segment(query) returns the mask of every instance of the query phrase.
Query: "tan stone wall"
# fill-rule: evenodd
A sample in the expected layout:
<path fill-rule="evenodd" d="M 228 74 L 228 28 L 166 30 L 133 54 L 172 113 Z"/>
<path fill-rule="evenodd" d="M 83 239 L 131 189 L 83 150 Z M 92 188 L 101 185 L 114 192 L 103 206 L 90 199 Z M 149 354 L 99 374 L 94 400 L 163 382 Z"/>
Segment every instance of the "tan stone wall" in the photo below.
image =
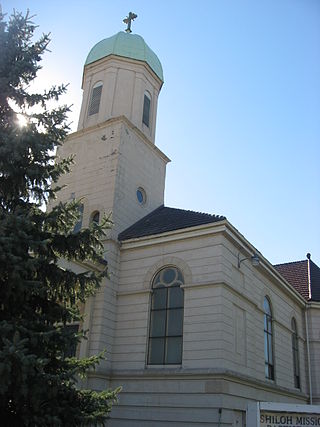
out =
<path fill-rule="evenodd" d="M 143 217 L 164 203 L 165 171 L 167 161 L 154 146 L 142 141 L 138 134 L 127 124 L 123 122 L 121 129 L 119 149 L 119 158 L 115 186 L 114 212 L 113 217 L 115 225 L 115 229 L 120 232 L 133 224 L 139 219 Z M 136 194 L 138 187 L 142 187 L 145 191 L 146 195 L 146 202 L 142 205 L 138 202 Z"/>
<path fill-rule="evenodd" d="M 243 427 L 244 410 L 234 409 L 245 406 L 244 399 L 235 400 L 227 396 L 217 395 L 214 391 L 207 393 L 206 388 L 206 381 L 201 377 L 187 378 L 171 377 L 163 376 L 161 379 L 158 373 L 152 378 L 133 378 L 125 380 L 126 386 L 120 396 L 120 404 L 113 407 L 111 418 L 107 423 L 108 427 L 118 426 L 125 427 L 157 426 L 162 427 L 167 425 L 174 427 L 183 425 L 187 427 L 210 426 Z M 113 386 L 123 383 L 123 378 L 112 381 Z M 221 416 L 218 412 L 221 407 Z"/>
<path fill-rule="evenodd" d="M 114 388 L 122 384 L 123 389 L 119 397 L 119 404 L 114 406 L 111 414 L 111 418 L 107 423 L 107 427 L 158 426 L 175 426 L 202 427 L 206 426 L 219 427 L 223 426 L 230 427 L 244 427 L 245 414 L 249 400 L 263 400 L 292 403 L 302 403 L 297 397 L 289 394 L 281 394 L 269 389 L 263 389 L 247 382 L 228 378 L 220 373 L 191 371 L 185 374 L 176 369 L 165 369 L 163 370 L 145 371 L 118 373 L 110 384 Z"/>
<path fill-rule="evenodd" d="M 74 154 L 74 163 L 71 173 L 64 176 L 60 179 L 59 184 L 67 186 L 59 193 L 59 200 L 68 200 L 73 197 L 83 199 L 84 207 L 83 226 L 88 226 L 91 213 L 97 210 L 102 214 L 112 214 L 114 224 L 111 235 L 116 239 L 119 232 L 123 230 L 162 204 L 164 199 L 165 172 L 166 164 L 169 160 L 156 146 L 151 143 L 123 117 L 122 117 L 71 135 L 58 152 L 59 157 L 64 158 Z M 143 206 L 137 202 L 136 191 L 139 186 L 144 188 L 148 198 Z"/>
<path fill-rule="evenodd" d="M 320 340 L 320 303 L 313 303 L 311 308 L 308 309 L 307 313 L 308 317 L 309 329 L 310 352 L 311 366 L 312 389 L 313 395 L 313 404 L 320 404 Z"/>
<path fill-rule="evenodd" d="M 220 425 L 239 427 L 244 425 L 244 415 L 248 402 L 256 400 L 295 403 L 307 403 L 307 394 L 303 302 L 263 269 L 252 267 L 249 261 L 241 264 L 240 271 L 237 266 L 238 249 L 221 231 L 188 239 L 177 232 L 177 239 L 160 239 L 149 244 L 123 245 L 120 254 L 120 265 L 116 320 L 112 356 L 111 386 L 123 385 L 119 405 L 113 409 L 108 426 L 143 426 L 182 425 L 187 426 Z M 177 265 L 184 274 L 185 280 L 184 290 L 185 294 L 183 356 L 182 366 L 153 367 L 146 364 L 150 302 L 150 288 L 152 277 L 158 269 L 167 265 Z M 265 295 L 270 297 L 274 318 L 275 381 L 266 380 L 264 374 L 263 300 Z M 291 319 L 294 315 L 297 322 L 299 336 L 301 391 L 294 388 L 291 340 Z M 218 408 L 222 408 L 220 421 Z"/>
<path fill-rule="evenodd" d="M 83 197 L 84 211 L 83 225 L 88 227 L 90 214 L 98 208 L 103 213 L 109 214 L 113 209 L 116 177 L 118 164 L 119 152 L 120 124 L 116 123 L 84 132 L 72 134 L 58 151 L 58 157 L 65 158 L 69 156 L 74 156 L 74 164 L 70 173 L 61 177 L 59 184 L 66 186 L 59 193 L 59 200 L 67 201 L 73 197 L 78 199 Z"/>
<path fill-rule="evenodd" d="M 303 393 L 307 391 L 305 353 L 304 349 L 305 337 L 303 315 L 303 306 L 298 299 L 292 298 L 276 283 L 265 276 L 260 268 L 256 269 L 248 262 L 241 264 L 241 270 L 237 268 L 237 249 L 222 234 L 184 240 L 121 251 L 121 268 L 120 272 L 116 332 L 112 365 L 114 369 L 141 369 L 145 367 L 148 336 L 150 285 L 151 272 L 161 265 L 174 264 L 177 259 L 183 272 L 187 271 L 188 280 L 185 285 L 185 300 L 183 358 L 182 368 L 188 369 L 223 368 L 257 379 L 294 390 L 291 339 L 291 317 L 295 317 L 298 325 L 299 339 L 300 373 Z M 272 305 L 274 321 L 275 376 L 275 382 L 265 380 L 264 366 L 263 300 L 265 295 L 269 295 Z"/>

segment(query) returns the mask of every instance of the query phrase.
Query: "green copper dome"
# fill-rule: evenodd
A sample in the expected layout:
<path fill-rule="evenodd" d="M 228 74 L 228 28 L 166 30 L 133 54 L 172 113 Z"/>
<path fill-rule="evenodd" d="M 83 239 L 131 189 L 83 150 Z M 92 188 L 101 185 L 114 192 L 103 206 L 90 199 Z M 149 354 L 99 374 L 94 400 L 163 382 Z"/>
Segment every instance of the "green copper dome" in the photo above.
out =
<path fill-rule="evenodd" d="M 133 59 L 146 62 L 160 79 L 163 81 L 163 70 L 160 61 L 154 52 L 148 46 L 140 35 L 123 32 L 119 32 L 113 36 L 105 39 L 97 43 L 90 51 L 86 60 L 85 65 L 87 65 L 112 54 L 119 56 Z"/>

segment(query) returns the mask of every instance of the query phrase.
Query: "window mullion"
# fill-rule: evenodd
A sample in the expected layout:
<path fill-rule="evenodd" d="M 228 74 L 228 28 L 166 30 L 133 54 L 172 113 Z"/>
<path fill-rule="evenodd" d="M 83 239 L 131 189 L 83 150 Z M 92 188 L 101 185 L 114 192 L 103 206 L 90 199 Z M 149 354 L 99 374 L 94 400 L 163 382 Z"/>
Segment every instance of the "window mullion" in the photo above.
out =
<path fill-rule="evenodd" d="M 165 307 L 166 313 L 166 317 L 165 315 L 166 320 L 165 329 L 164 346 L 164 359 L 163 363 L 166 364 L 167 360 L 166 359 L 167 350 L 168 332 L 168 318 L 169 314 L 168 305 L 168 296 L 169 290 L 168 292 L 168 287 L 166 287 L 166 309 Z"/>

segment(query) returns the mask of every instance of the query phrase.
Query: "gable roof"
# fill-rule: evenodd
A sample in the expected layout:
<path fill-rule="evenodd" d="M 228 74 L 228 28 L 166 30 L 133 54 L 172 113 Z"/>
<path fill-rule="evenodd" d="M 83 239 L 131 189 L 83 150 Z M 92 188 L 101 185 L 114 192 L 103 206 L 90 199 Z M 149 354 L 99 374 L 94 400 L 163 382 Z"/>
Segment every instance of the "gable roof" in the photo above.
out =
<path fill-rule="evenodd" d="M 282 264 L 274 265 L 276 269 L 297 291 L 307 300 L 320 301 L 320 269 L 313 261 L 309 260 L 303 260 L 301 261 L 291 262 Z M 308 262 L 310 262 L 310 291 L 311 295 L 309 295 L 309 283 Z"/>
<path fill-rule="evenodd" d="M 227 219 L 223 216 L 215 215 L 180 209 L 166 207 L 162 205 L 125 230 L 120 233 L 118 237 L 120 241 L 153 235 L 201 225 L 213 223 Z"/>

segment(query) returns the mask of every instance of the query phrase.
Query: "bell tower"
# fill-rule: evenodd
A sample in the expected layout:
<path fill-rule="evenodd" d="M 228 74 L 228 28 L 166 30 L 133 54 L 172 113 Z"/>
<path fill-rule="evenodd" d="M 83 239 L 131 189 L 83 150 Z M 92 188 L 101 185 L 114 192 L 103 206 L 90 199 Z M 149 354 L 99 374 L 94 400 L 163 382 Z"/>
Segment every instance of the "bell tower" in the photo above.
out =
<path fill-rule="evenodd" d="M 82 199 L 82 220 L 78 227 L 89 225 L 90 221 L 99 221 L 103 214 L 111 215 L 113 226 L 103 244 L 108 265 L 109 277 L 102 284 L 97 294 L 86 303 L 84 329 L 90 329 L 88 340 L 81 343 L 79 356 L 96 354 L 107 347 L 110 357 L 101 363 L 87 385 L 97 387 L 100 377 L 102 389 L 106 386 L 105 380 L 112 367 L 112 353 L 117 307 L 117 295 L 121 254 L 118 234 L 164 203 L 165 171 L 169 159 L 155 145 L 156 118 L 158 97 L 163 81 L 163 75 L 160 61 L 141 36 L 128 32 L 119 33 L 98 43 L 91 49 L 84 65 L 83 78 L 83 98 L 77 131 L 69 136 L 63 145 L 59 149 L 57 155 L 63 158 L 73 155 L 75 162 L 70 173 L 62 177 L 59 184 L 65 186 L 59 193 L 60 200 L 65 201 L 71 198 Z M 84 272 L 89 267 L 78 264 L 70 267 Z"/>
<path fill-rule="evenodd" d="M 112 213 L 113 225 L 112 238 L 116 238 L 120 232 L 162 204 L 164 200 L 165 170 L 168 159 L 155 145 L 155 136 L 158 98 L 163 82 L 163 73 L 160 61 L 141 36 L 128 32 L 119 33 L 96 44 L 89 53 L 84 66 L 83 77 L 83 98 L 77 131 L 69 136 L 67 141 L 59 151 L 59 155 L 65 157 L 71 154 L 75 155 L 75 164 L 71 173 L 64 177 L 66 186 L 63 196 L 66 200 L 71 197 L 84 199 L 83 225 L 87 225 L 94 213 Z"/>

